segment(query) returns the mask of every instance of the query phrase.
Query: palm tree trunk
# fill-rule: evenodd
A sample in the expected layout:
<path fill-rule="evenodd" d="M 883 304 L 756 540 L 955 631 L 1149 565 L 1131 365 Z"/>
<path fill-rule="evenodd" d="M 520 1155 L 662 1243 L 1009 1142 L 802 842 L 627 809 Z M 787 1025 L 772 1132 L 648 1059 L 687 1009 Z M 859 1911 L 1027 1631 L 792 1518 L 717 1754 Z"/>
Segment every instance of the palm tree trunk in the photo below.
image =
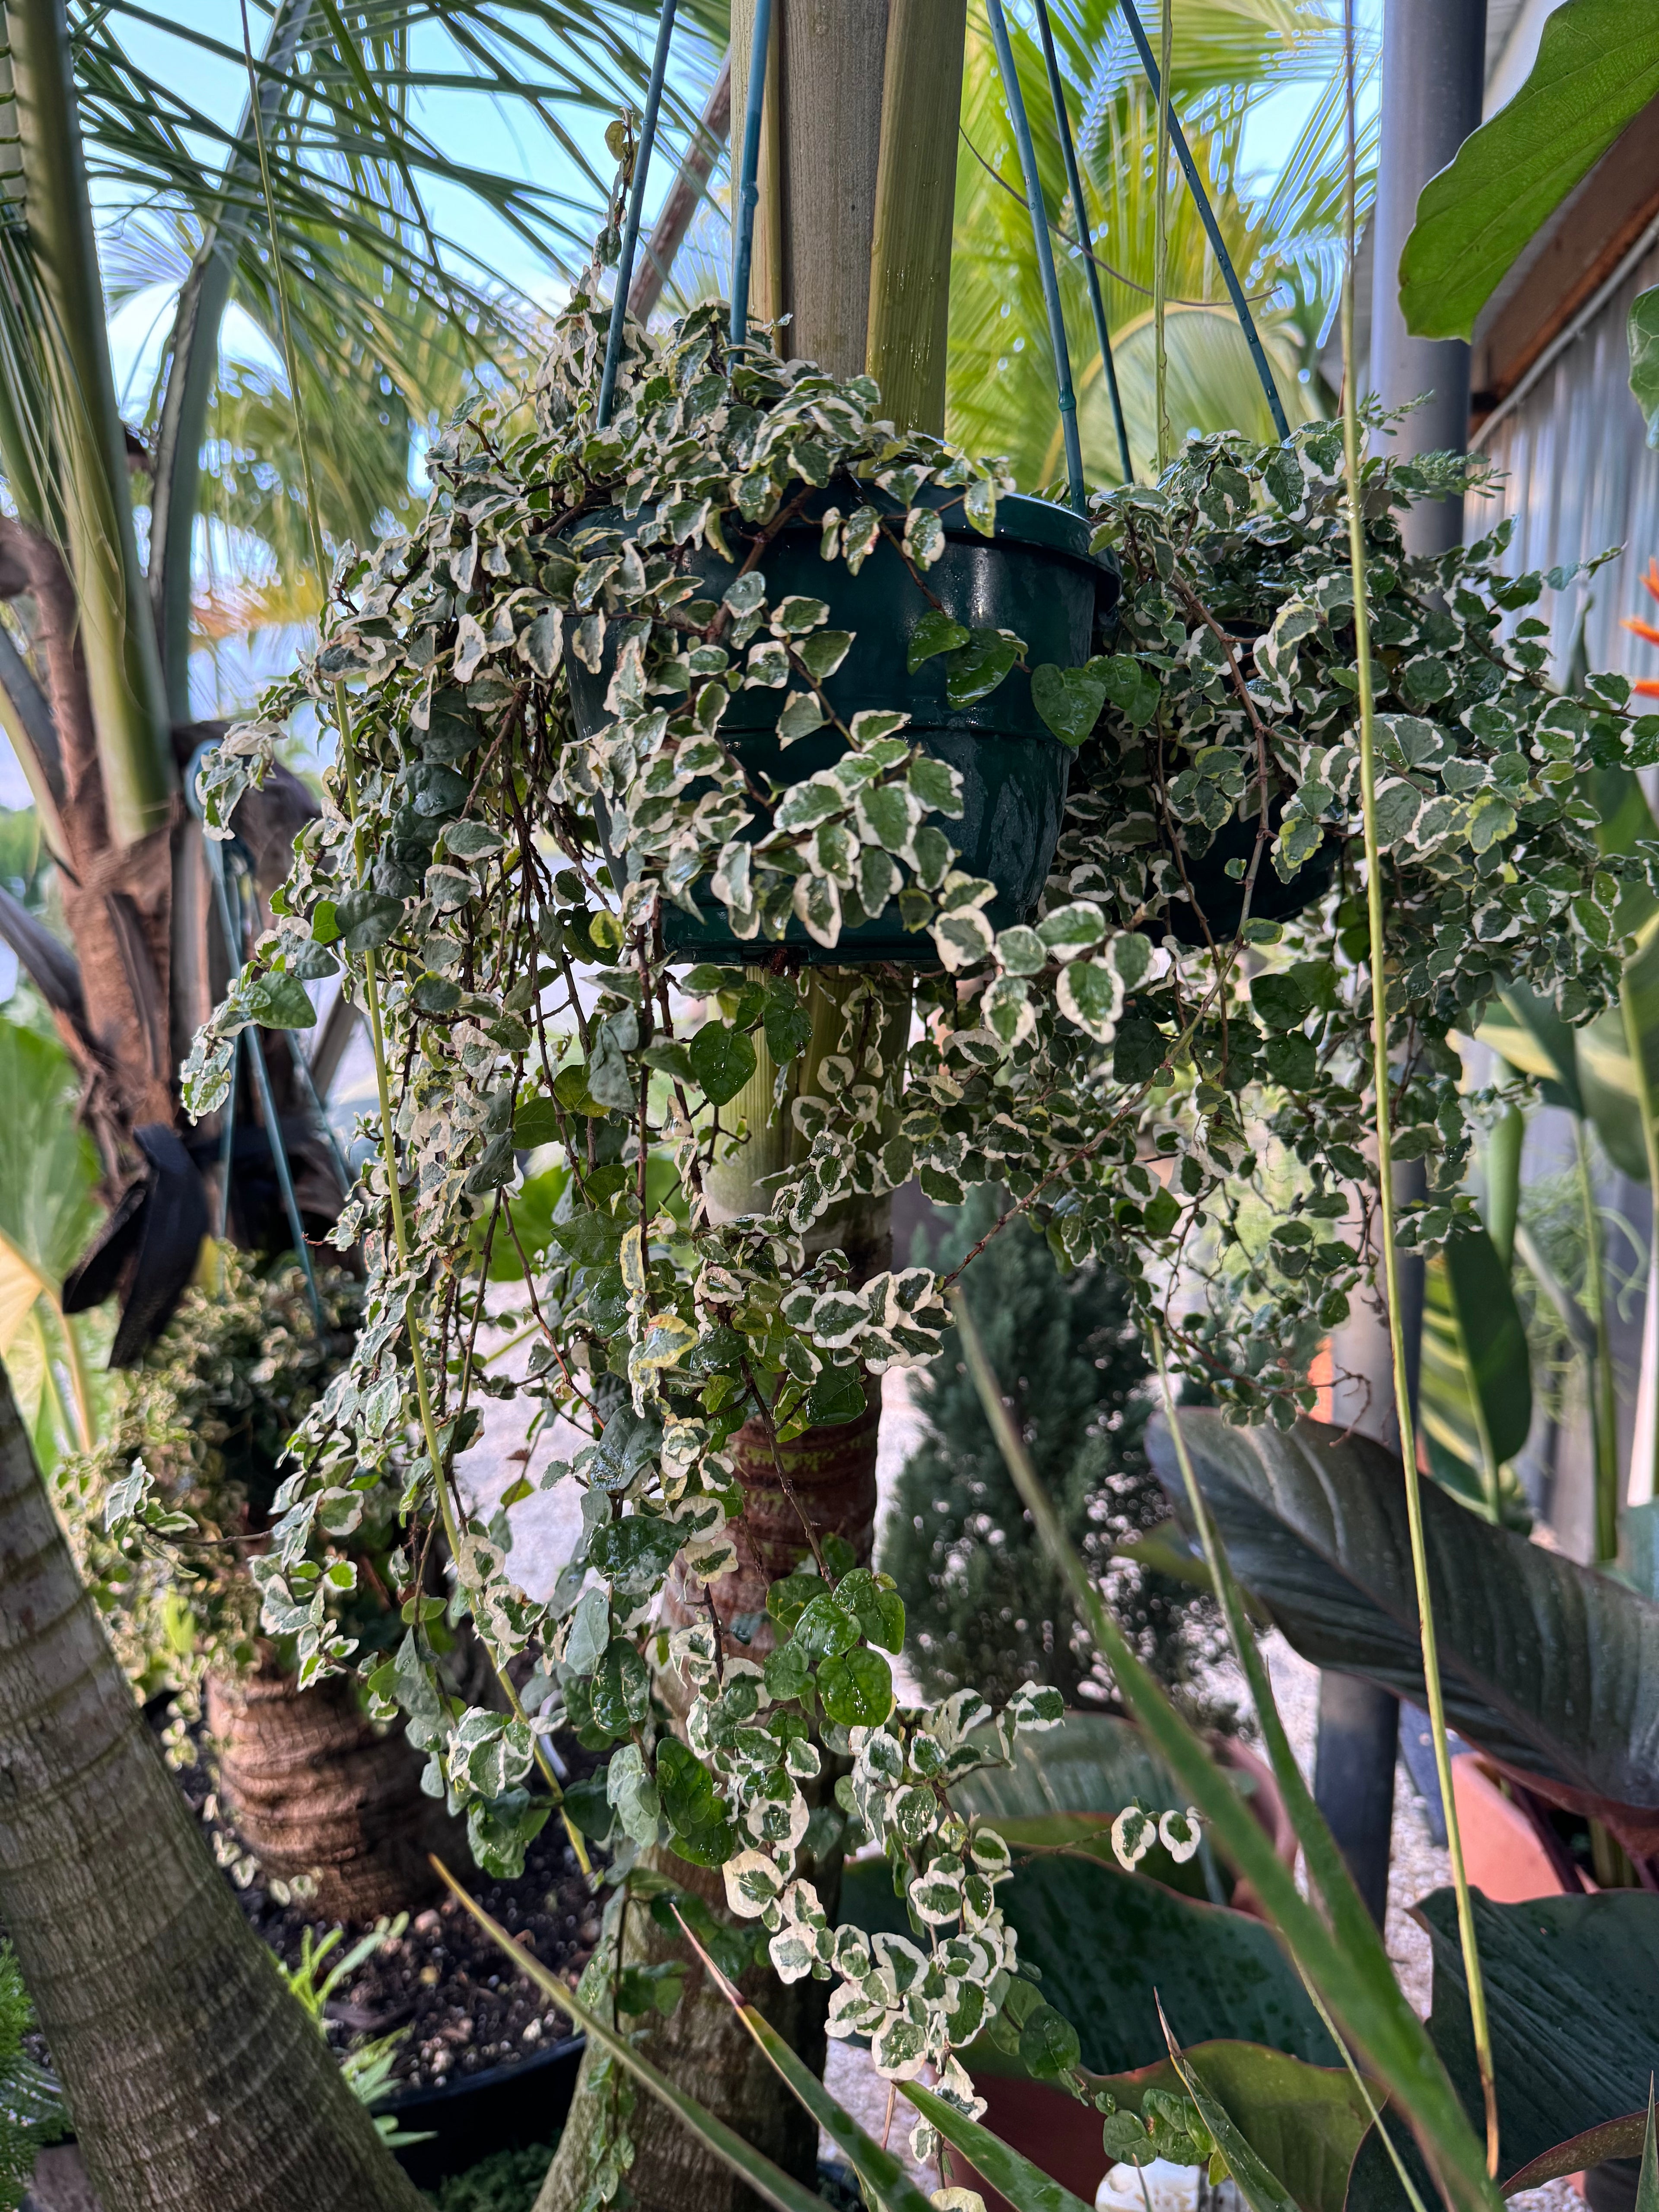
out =
<path fill-rule="evenodd" d="M 421 2198 L 398 2167 L 243 1916 L 152 1741 L 84 1590 L 41 1484 L 8 1384 L 0 1370 L 0 1915 L 13 1939 L 65 2092 L 89 2174 L 105 2212 L 420 2212 Z"/>
<path fill-rule="evenodd" d="M 956 125 L 965 33 L 965 0 L 848 0 L 828 11 L 805 0 L 775 0 L 753 260 L 757 321 L 789 314 L 779 345 L 843 377 L 868 371 L 895 387 L 899 420 L 941 434 Z M 672 2016 L 649 2032 L 643 2047 L 673 2079 L 785 2167 L 809 2182 L 815 2172 L 817 2130 L 763 2063 L 747 2032 L 698 1969 Z M 873 1391 L 866 1416 L 841 1428 L 809 1431 L 779 1454 L 815 1534 L 844 1534 L 864 1565 L 872 1553 L 879 1398 Z M 752 1421 L 731 1442 L 746 1503 L 734 1531 L 740 1565 L 711 1591 L 720 1620 L 763 1609 L 766 1588 L 806 1549 L 798 1510 L 776 1479 L 769 1438 Z M 681 2212 L 757 2212 L 758 2200 L 696 2144 L 660 2104 L 639 2100 L 629 2124 L 636 2154 L 626 2179 L 638 2204 Z M 773 1114 L 775 1066 L 762 1047 L 756 1071 L 732 1108 L 752 1132 L 743 1154 L 710 1175 L 708 1194 L 719 1218 L 767 1208 L 771 1198 L 762 1179 L 790 1164 L 799 1143 L 787 1115 Z M 586 2203 L 605 2108 L 589 2051 L 568 2126 L 533 2212 L 574 2212 Z M 785 1987 L 761 1972 L 745 1978 L 745 1991 L 819 2074 L 824 2061 L 827 1986 L 811 1979 Z M 860 1282 L 891 1263 L 890 1200 L 856 1200 L 817 1224 L 813 1242 L 845 1249 Z M 851 972 L 826 969 L 814 976 L 812 1040 L 799 1068 L 802 1088 L 837 1033 Z M 732 12 L 732 101 L 742 110 L 752 46 L 753 0 L 736 0 Z M 629 1963 L 682 1954 L 640 1912 L 631 1913 L 623 1951 Z M 665 1852 L 644 1856 L 672 1880 L 723 1905 L 723 1884 Z M 907 1042 L 908 994 L 893 1005 L 877 1043 L 889 1067 Z M 803 1864 L 833 1919 L 839 1901 L 839 1847 L 820 1865 Z M 673 1586 L 664 1595 L 664 1619 L 677 1625 L 690 1617 L 691 1595 Z M 748 1654 L 763 1657 L 771 1626 L 763 1622 Z M 829 1761 L 817 1786 L 827 1797 L 835 1777 Z"/>

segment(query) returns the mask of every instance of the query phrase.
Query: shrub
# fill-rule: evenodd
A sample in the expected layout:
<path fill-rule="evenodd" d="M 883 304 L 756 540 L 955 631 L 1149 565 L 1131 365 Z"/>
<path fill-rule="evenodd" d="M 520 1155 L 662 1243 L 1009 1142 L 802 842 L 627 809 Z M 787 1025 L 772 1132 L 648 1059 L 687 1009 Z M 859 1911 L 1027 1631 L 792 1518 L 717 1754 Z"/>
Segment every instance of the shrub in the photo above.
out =
<path fill-rule="evenodd" d="M 1169 1504 L 1146 1463 L 1141 1439 L 1152 1405 L 1149 1364 L 1121 1282 L 1098 1263 L 1062 1274 L 1043 1238 L 1018 1228 L 993 1240 L 964 1278 L 964 1291 L 997 1374 L 1017 1399 L 1020 1425 L 1070 1534 L 1098 1575 L 1110 1575 L 1119 1616 L 1136 1634 L 1144 1656 L 1172 1685 L 1188 1678 L 1212 1614 L 1189 1589 L 1138 1565 L 1112 1561 L 1113 1543 L 1164 1520 Z M 1073 1704 L 1085 1686 L 1103 1690 L 1085 1634 L 1014 1490 L 951 1334 L 928 1370 L 923 1400 L 930 1433 L 902 1469 L 881 1554 L 906 1603 L 908 1653 L 924 1689 L 935 1697 L 972 1685 L 1000 1702 L 1027 1680 L 1053 1684 Z M 938 1252 L 912 1255 L 947 1272 L 989 1228 L 1000 1208 L 997 1193 L 984 1188 L 953 1215 Z"/>

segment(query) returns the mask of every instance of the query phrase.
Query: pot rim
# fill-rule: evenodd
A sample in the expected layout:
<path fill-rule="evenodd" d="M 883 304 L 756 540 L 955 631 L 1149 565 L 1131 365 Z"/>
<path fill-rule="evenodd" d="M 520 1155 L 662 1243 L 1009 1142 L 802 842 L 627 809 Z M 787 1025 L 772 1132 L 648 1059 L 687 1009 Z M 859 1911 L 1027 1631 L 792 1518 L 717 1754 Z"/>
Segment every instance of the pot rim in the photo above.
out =
<path fill-rule="evenodd" d="M 988 536 L 969 522 L 962 508 L 962 489 L 930 484 L 921 488 L 915 502 L 941 509 L 947 540 L 984 545 L 994 542 L 1053 552 L 1118 584 L 1121 576 L 1115 553 L 1109 547 L 1097 555 L 1090 550 L 1095 522 L 1067 507 L 1030 494 L 1006 493 L 997 498 L 992 532 Z M 832 478 L 828 485 L 817 489 L 804 511 L 784 527 L 781 538 L 818 531 L 823 507 L 846 497 L 849 483 L 861 500 L 889 517 L 906 512 L 904 506 L 878 487 L 848 477 Z M 588 530 L 622 530 L 623 535 L 655 512 L 655 501 L 644 501 L 632 516 L 616 503 L 583 512 L 561 525 L 554 535 L 558 538 L 574 538 Z"/>

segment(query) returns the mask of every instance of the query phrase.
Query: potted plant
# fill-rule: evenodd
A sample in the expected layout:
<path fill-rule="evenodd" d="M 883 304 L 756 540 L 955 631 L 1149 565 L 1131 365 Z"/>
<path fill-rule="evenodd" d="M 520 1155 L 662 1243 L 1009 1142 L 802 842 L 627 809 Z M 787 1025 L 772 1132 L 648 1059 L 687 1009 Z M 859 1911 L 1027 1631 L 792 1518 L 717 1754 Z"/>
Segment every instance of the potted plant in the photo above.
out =
<path fill-rule="evenodd" d="M 887 1660 L 902 1632 L 896 1597 L 793 1487 L 790 1450 L 866 1413 L 868 1373 L 933 1353 L 945 1316 L 931 1270 L 854 1267 L 830 1214 L 915 1173 L 940 1197 L 994 1176 L 1065 1255 L 1109 1257 L 1173 1353 L 1239 1415 L 1294 1416 L 1313 1341 L 1340 1316 L 1366 1261 L 1341 1231 L 1364 1165 L 1369 1001 L 1351 904 L 1359 756 L 1352 732 L 1352 588 L 1339 439 L 1317 427 L 1277 447 L 1193 441 L 1159 487 L 1108 495 L 1096 536 L 1123 564 L 1119 651 L 1048 679 L 1076 705 L 1085 779 L 1035 921 L 996 926 L 997 883 L 956 864 L 969 776 L 909 740 L 902 706 L 840 718 L 827 690 L 860 642 L 829 637 L 829 599 L 773 590 L 763 535 L 820 477 L 905 472 L 902 553 L 924 577 L 943 538 L 925 480 L 994 518 L 1001 488 L 942 446 L 881 428 L 869 387 L 787 369 L 698 310 L 661 343 L 631 333 L 612 424 L 592 423 L 604 318 L 577 300 L 521 429 L 492 402 L 434 450 L 440 494 L 425 529 L 341 570 L 320 659 L 228 742 L 203 782 L 211 822 L 267 756 L 281 717 L 302 701 L 344 717 L 341 763 L 257 957 L 192 1054 L 191 1103 L 210 1108 L 258 992 L 323 955 L 348 965 L 402 1085 L 341 1233 L 368 1233 L 374 1259 L 352 1379 L 302 1430 L 289 1526 L 316 1527 L 377 1457 L 370 1407 L 401 1404 L 424 1442 L 412 1502 L 449 1528 L 459 1591 L 499 1666 L 531 1664 L 515 1716 L 465 1705 L 436 1679 L 418 1624 L 370 1679 L 379 1711 L 404 1707 L 478 1832 L 524 1834 L 561 1802 L 536 1769 L 541 1724 L 562 1716 L 610 1755 L 604 1784 L 563 1800 L 563 1813 L 612 1846 L 607 1961 L 630 2004 L 686 1982 L 656 1944 L 678 1925 L 627 1910 L 634 1877 L 759 1921 L 786 1984 L 839 1975 L 832 2014 L 901 2075 L 931 2057 L 971 2109 L 953 2054 L 969 2014 L 1006 2002 L 999 1851 L 919 1783 L 982 1763 L 970 1690 L 932 1717 L 895 1716 Z M 1386 700 L 1382 787 L 1407 1056 L 1391 1113 L 1436 1176 L 1415 1235 L 1443 1237 L 1464 1208 L 1452 1187 L 1469 1142 L 1448 1034 L 1491 990 L 1498 960 L 1595 1005 L 1616 986 L 1609 915 L 1620 869 L 1600 866 L 1567 771 L 1583 745 L 1624 742 L 1617 686 L 1571 709 L 1531 681 L 1527 642 L 1504 649 L 1496 539 L 1423 568 L 1401 549 L 1396 507 L 1450 480 L 1451 465 L 1372 464 L 1366 506 Z M 588 1427 L 588 1441 L 542 1478 L 581 1489 L 584 1542 L 550 1602 L 528 1601 L 459 1500 L 451 1468 L 472 1431 L 482 1269 L 515 1228 L 516 1149 L 559 1143 L 569 1179 L 547 1231 L 530 1389 Z M 830 1883 L 849 1820 L 884 1841 L 910 1890 L 969 1947 L 936 2000 L 878 2002 L 858 1936 L 833 1931 L 803 1865 Z M 1249 918 L 1224 945 L 1152 942 L 1176 885 L 1157 851 L 1158 812 L 1177 823 L 1253 823 L 1239 904 L 1334 842 L 1336 895 L 1288 926 Z M 888 975 L 812 982 L 788 950 L 792 920 L 822 949 L 895 902 L 935 956 L 900 998 L 923 1018 L 908 1049 Z M 806 1158 L 741 1212 L 720 1204 L 720 1178 L 757 1124 L 724 1113 L 757 1074 Z M 726 726 L 752 691 L 836 741 L 831 764 L 764 781 Z M 698 915 L 703 883 L 755 968 L 678 974 L 665 918 Z M 738 579 L 714 599 L 695 563 L 754 529 Z M 595 2096 L 589 2176 L 620 2154 L 621 2106 Z M 1012 1699 L 997 1756 L 1052 1715 L 1041 1692 Z M 600 724 L 578 715 L 570 659 L 596 678 L 614 647 Z M 747 1499 L 771 1473 L 769 1548 L 746 1560 Z M 1241 605 L 1277 610 L 1245 657 L 1224 621 Z M 608 504 L 641 522 L 585 544 L 579 520 Z M 571 988 L 574 959 L 597 964 L 596 1001 Z M 1246 1135 L 1244 1090 L 1264 1100 L 1263 1136 Z M 946 685 L 981 647 L 948 647 Z"/>

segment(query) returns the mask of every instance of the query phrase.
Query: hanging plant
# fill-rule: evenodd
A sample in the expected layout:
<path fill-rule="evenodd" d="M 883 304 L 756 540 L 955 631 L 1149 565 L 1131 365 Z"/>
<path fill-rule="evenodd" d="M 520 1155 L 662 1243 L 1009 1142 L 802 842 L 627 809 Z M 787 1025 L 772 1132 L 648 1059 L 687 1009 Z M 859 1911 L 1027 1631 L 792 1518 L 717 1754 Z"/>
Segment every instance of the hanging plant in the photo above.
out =
<path fill-rule="evenodd" d="M 1371 1270 L 1365 940 L 1350 849 L 1358 823 L 1352 593 L 1340 434 L 1317 424 L 1279 446 L 1191 440 L 1159 483 L 1097 500 L 1093 545 L 1125 573 L 1117 649 L 1037 659 L 1030 639 L 931 605 L 929 580 L 958 546 L 995 548 L 1007 480 L 933 439 L 892 433 L 872 387 L 729 343 L 711 307 L 655 340 L 630 329 L 612 422 L 594 427 L 605 315 L 578 296 L 525 416 L 488 400 L 431 449 L 434 493 L 420 528 L 337 563 L 319 651 L 204 771 L 208 823 L 220 834 L 294 711 L 337 723 L 340 752 L 266 939 L 191 1053 L 185 1095 L 198 1115 L 224 1097 L 235 1034 L 329 971 L 368 1009 L 387 1111 L 336 1241 L 363 1241 L 370 1278 L 354 1360 L 301 1424 L 263 1578 L 267 1625 L 294 1633 L 307 1678 L 354 1656 L 315 1595 L 319 1559 L 391 1502 L 410 1528 L 392 1563 L 408 1634 L 368 1675 L 380 1714 L 399 1712 L 487 1866 L 510 1872 L 552 1808 L 610 1845 L 614 1883 L 653 1845 L 724 1873 L 732 1914 L 759 1922 L 778 1973 L 832 1978 L 831 2032 L 865 2034 L 889 2075 L 939 2066 L 945 2094 L 979 2109 L 954 2051 L 993 2017 L 1065 2075 L 1077 2041 L 1024 1982 L 995 1898 L 1006 1849 L 950 1808 L 949 1784 L 1060 1717 L 1056 1693 L 1023 1689 L 998 1713 L 969 1688 L 929 1713 L 896 1710 L 890 1668 L 904 1621 L 892 1586 L 803 1522 L 799 1560 L 735 1641 L 716 1607 L 743 1501 L 732 1440 L 753 1423 L 774 1455 L 796 1435 L 864 1413 L 868 1376 L 935 1355 L 947 1313 L 927 1268 L 856 1276 L 834 1238 L 835 1209 L 919 1178 L 942 1201 L 994 1181 L 1070 1262 L 1095 1253 L 1234 1418 L 1289 1420 L 1310 1403 L 1307 1358 Z M 1567 702 L 1542 683 L 1541 624 L 1502 629 L 1545 586 L 1501 578 L 1504 532 L 1431 562 L 1407 557 L 1395 509 L 1479 481 L 1474 465 L 1368 463 L 1365 484 L 1398 1054 L 1395 1154 L 1428 1161 L 1431 1194 L 1407 1232 L 1433 1243 L 1458 1219 L 1472 1115 L 1449 1032 L 1473 1026 L 1499 978 L 1524 977 L 1584 1018 L 1617 993 L 1619 891 L 1651 858 L 1601 861 L 1576 777 L 1589 763 L 1652 753 L 1659 723 L 1629 720 L 1620 678 Z M 1075 757 L 1058 856 L 1028 919 L 1003 919 L 997 882 L 963 863 L 975 767 L 896 694 L 843 711 L 907 623 L 909 673 L 936 659 L 964 709 L 1008 688 Z M 532 1600 L 455 1483 L 485 1388 L 568 1416 L 586 1440 L 538 1478 L 580 1492 L 582 1539 L 550 1599 Z M 457 1591 L 510 1687 L 511 1712 L 465 1705 L 438 1677 L 417 1565 L 434 1522 L 448 1533 Z M 765 1055 L 805 1158 L 747 1212 L 720 1218 L 708 1182 L 750 1133 L 729 1109 Z M 914 1912 L 915 1942 L 830 1927 L 811 1878 L 814 1851 L 878 1841 Z M 525 1383 L 490 1382 L 477 1351 L 493 1253 L 517 1248 L 535 1347 Z M 1192 945 L 1173 927 L 1187 865 L 1243 824 L 1234 933 Z M 812 984 L 802 960 L 895 918 L 925 959 Z M 601 1784 L 562 1802 L 539 1741 L 561 1724 L 610 1754 Z M 518 1158 L 550 1144 L 567 1179 L 550 1219 L 533 1223 Z M 903 586 L 847 630 L 830 611 L 877 561 Z M 723 929 L 753 965 L 685 967 L 674 932 Z M 1261 907 L 1325 855 L 1334 889 L 1282 922 Z M 824 586 L 800 587 L 799 530 L 810 517 Z M 671 1572 L 694 1602 L 667 1626 L 656 1608 Z M 393 1445 L 408 1423 L 426 1448 L 406 1468 Z M 616 1915 L 594 1972 L 618 1967 Z M 851 1767 L 827 1793 L 824 1753 Z"/>

